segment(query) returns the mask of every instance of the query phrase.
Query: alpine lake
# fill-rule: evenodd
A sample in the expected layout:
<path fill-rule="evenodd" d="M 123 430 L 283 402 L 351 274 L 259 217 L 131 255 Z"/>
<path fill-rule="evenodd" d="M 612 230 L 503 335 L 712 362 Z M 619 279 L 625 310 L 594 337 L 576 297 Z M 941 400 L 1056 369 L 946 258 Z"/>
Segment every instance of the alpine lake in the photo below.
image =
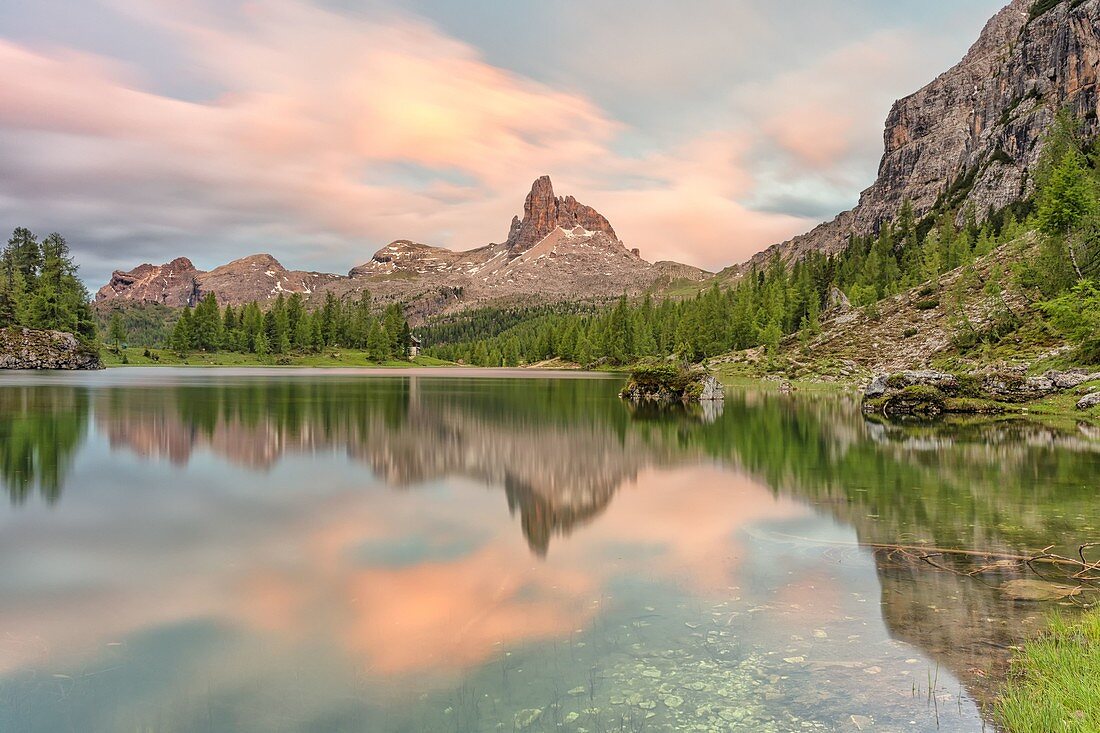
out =
<path fill-rule="evenodd" d="M 1072 613 L 1083 596 L 1040 604 L 1004 593 L 1013 580 L 1042 581 L 1019 558 L 1046 548 L 1072 556 L 1083 542 L 1100 539 L 1100 439 L 1089 426 L 1011 419 L 895 424 L 866 419 L 855 395 L 728 390 L 725 402 L 701 409 L 637 410 L 618 399 L 623 376 L 467 370 L 128 369 L 89 373 L 0 373 L 0 559 L 0 731 L 27 733 L 146 731 L 586 732 L 731 731 L 994 731 L 989 707 L 1014 645 L 1042 628 L 1052 610 Z"/>

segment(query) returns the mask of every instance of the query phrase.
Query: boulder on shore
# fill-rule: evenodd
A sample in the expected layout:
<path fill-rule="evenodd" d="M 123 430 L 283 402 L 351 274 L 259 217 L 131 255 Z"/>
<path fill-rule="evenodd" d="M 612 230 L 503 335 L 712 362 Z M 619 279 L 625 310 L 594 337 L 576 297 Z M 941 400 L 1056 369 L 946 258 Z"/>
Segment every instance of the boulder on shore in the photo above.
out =
<path fill-rule="evenodd" d="M 57 331 L 20 328 L 0 329 L 0 369 L 32 370 L 47 369 L 71 370 L 103 369 L 98 350 L 81 342 L 71 333 Z"/>
<path fill-rule="evenodd" d="M 1076 407 L 1080 410 L 1087 410 L 1100 405 L 1100 392 L 1092 392 L 1077 402 Z"/>
<path fill-rule="evenodd" d="M 679 403 L 688 404 L 720 401 L 724 399 L 724 388 L 718 380 L 701 368 L 694 368 L 675 363 L 659 362 L 648 362 L 637 366 L 632 370 L 628 384 L 620 393 L 620 397 L 638 404 L 644 403 L 667 404 Z"/>
<path fill-rule="evenodd" d="M 1002 371 L 974 374 L 954 374 L 929 370 L 910 370 L 875 376 L 865 389 L 862 406 L 865 413 L 880 413 L 888 417 L 910 416 L 933 417 L 945 413 L 990 413 L 1003 412 L 1008 405 L 1024 403 L 1071 389 L 1090 381 L 1100 380 L 1100 373 L 1088 373 L 1081 371 L 1049 371 L 1040 376 L 1029 377 L 1020 372 Z M 1095 404 L 1100 404 L 1099 392 Z"/>

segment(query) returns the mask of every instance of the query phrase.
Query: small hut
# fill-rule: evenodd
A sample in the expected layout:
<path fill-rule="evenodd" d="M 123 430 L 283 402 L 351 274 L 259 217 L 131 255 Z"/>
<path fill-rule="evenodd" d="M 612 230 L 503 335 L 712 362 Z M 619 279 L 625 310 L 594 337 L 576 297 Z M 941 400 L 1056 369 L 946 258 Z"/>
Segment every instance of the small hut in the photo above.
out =
<path fill-rule="evenodd" d="M 422 345 L 421 339 L 420 339 L 410 332 L 408 339 L 407 346 L 407 358 L 412 359 L 417 358 L 420 354 L 421 345 Z"/>

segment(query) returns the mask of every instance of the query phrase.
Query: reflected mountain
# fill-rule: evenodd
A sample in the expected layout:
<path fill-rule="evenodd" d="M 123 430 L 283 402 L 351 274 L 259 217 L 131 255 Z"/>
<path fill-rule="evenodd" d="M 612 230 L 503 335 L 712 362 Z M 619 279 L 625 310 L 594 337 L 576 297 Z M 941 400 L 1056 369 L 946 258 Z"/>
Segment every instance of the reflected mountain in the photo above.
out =
<path fill-rule="evenodd" d="M 656 452 L 633 430 L 626 410 L 606 410 L 612 383 L 604 380 L 498 380 L 491 390 L 478 390 L 460 380 L 410 378 L 361 381 L 256 383 L 243 386 L 185 387 L 169 390 L 106 390 L 94 396 L 96 426 L 115 448 L 184 465 L 198 452 L 208 451 L 236 465 L 264 471 L 286 456 L 337 450 L 362 463 L 393 488 L 404 489 L 455 475 L 504 490 L 510 510 L 520 514 L 523 531 L 533 552 L 546 554 L 552 537 L 566 534 L 602 511 L 622 484 L 635 478 L 642 468 L 675 460 L 676 449 Z"/>
<path fill-rule="evenodd" d="M 840 396 L 786 396 L 749 391 L 729 396 L 722 411 L 709 413 L 632 411 L 615 398 L 616 380 L 490 380 L 446 378 L 271 379 L 153 388 L 4 387 L 0 392 L 0 477 L 13 502 L 22 503 L 36 490 L 48 501 L 57 501 L 75 453 L 93 428 L 115 449 L 183 466 L 203 454 L 261 473 L 286 458 L 339 451 L 396 490 L 410 490 L 457 476 L 502 492 L 533 553 L 546 556 L 554 538 L 569 535 L 604 513 L 618 491 L 648 469 L 713 464 L 744 473 L 779 497 L 796 500 L 854 529 L 860 545 L 905 544 L 1025 554 L 1053 544 L 1065 552 L 1098 535 L 1096 476 L 1100 474 L 1100 444 L 1087 426 L 1052 426 L 1025 420 L 975 420 L 926 425 L 894 425 L 865 420 L 853 398 Z M 980 700 L 988 688 L 984 681 L 1001 673 L 1008 647 L 1037 625 L 1047 609 L 1007 602 L 996 589 L 1001 576 L 969 577 L 919 566 L 876 552 L 883 614 L 893 636 L 921 647 L 962 679 Z M 813 542 L 794 536 L 778 539 L 795 544 Z"/>

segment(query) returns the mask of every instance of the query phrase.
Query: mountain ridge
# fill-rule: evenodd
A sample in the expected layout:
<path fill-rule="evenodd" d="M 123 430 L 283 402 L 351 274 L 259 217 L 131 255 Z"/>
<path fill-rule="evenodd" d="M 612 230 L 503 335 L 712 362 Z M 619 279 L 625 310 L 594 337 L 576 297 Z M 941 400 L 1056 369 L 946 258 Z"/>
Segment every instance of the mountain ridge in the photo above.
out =
<path fill-rule="evenodd" d="M 1100 0 L 1064 0 L 1040 11 L 1034 0 L 1013 0 L 988 21 L 976 41 L 959 62 L 920 89 L 894 103 L 883 128 L 884 150 L 877 176 L 853 208 L 799 236 L 774 245 L 723 271 L 721 279 L 733 281 L 777 256 L 790 263 L 817 251 L 832 256 L 846 249 L 851 236 L 874 235 L 908 203 L 917 219 L 950 213 L 960 222 L 971 212 L 979 224 L 991 213 L 1026 198 L 1033 189 L 1031 174 L 1041 157 L 1044 139 L 1062 109 L 1082 121 L 1085 136 L 1097 136 L 1100 113 Z M 182 257 L 160 266 L 144 264 L 130 271 L 117 271 L 96 296 L 97 302 L 150 301 L 180 307 L 194 303 L 206 292 L 215 292 L 222 304 L 264 300 L 291 292 L 352 297 L 366 289 L 380 302 L 404 302 L 414 320 L 497 301 L 539 299 L 543 301 L 600 300 L 623 293 L 658 292 L 677 281 L 707 282 L 711 273 L 680 263 L 644 261 L 637 249 L 627 249 L 603 214 L 569 196 L 556 196 L 548 175 L 535 180 L 524 202 L 523 217 L 513 217 L 506 240 L 459 252 L 399 238 L 379 249 L 367 262 L 352 267 L 346 276 L 286 269 L 269 255 L 253 255 L 204 273 Z"/>
<path fill-rule="evenodd" d="M 623 293 L 638 294 L 677 280 L 703 280 L 711 275 L 699 268 L 672 262 L 651 263 L 621 242 L 607 218 L 571 196 L 556 197 L 549 175 L 535 180 L 524 202 L 523 218 L 513 217 L 507 240 L 467 250 L 453 250 L 403 239 L 395 240 L 376 251 L 369 261 L 351 268 L 346 275 L 288 270 L 270 254 L 254 254 L 205 272 L 183 256 L 158 266 L 146 263 L 128 271 L 117 270 L 96 295 L 97 303 L 152 302 L 175 307 L 194 306 L 205 294 L 214 292 L 221 305 L 270 300 L 281 294 L 300 293 L 309 297 L 331 292 L 338 297 L 352 297 L 366 290 L 381 302 L 399 301 L 405 303 L 414 319 L 495 300 L 521 300 L 537 297 L 543 300 L 598 300 Z"/>
<path fill-rule="evenodd" d="M 882 225 L 896 218 L 904 202 L 909 201 L 917 219 L 952 209 L 960 222 L 971 206 L 979 225 L 989 214 L 1026 197 L 1031 191 L 1030 173 L 1041 157 L 1044 137 L 1063 108 L 1083 122 L 1085 136 L 1094 137 L 1100 129 L 1096 121 L 1100 107 L 1097 84 L 1100 68 L 1100 0 L 1063 1 L 1035 16 L 1035 0 L 1013 0 L 989 20 L 962 60 L 920 89 L 894 103 L 884 126 L 884 151 L 875 182 L 862 192 L 857 206 L 803 234 L 763 250 L 745 262 L 728 268 L 723 273 L 736 277 L 778 256 L 789 262 L 816 251 L 834 255 L 846 247 L 849 236 L 876 234 Z"/>

